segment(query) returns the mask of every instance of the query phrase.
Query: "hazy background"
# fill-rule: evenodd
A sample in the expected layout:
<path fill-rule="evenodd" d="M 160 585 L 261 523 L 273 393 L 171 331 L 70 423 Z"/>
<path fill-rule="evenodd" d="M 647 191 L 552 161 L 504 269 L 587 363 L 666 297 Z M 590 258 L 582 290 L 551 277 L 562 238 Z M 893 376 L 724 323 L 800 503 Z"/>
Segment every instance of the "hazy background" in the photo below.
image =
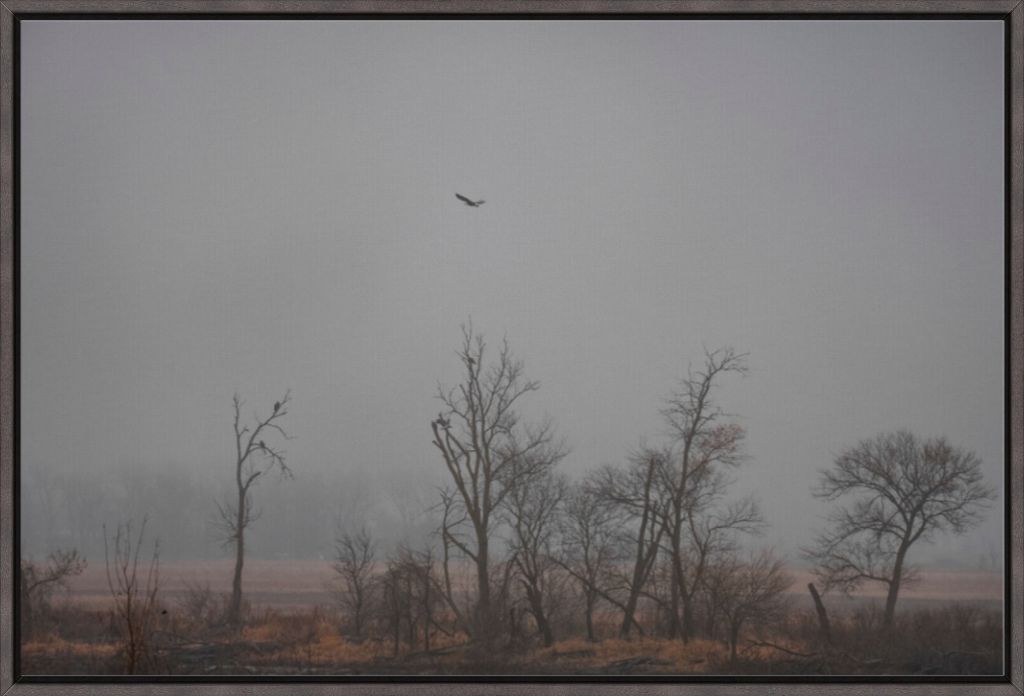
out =
<path fill-rule="evenodd" d="M 573 474 L 622 459 L 643 440 L 655 445 L 666 433 L 657 410 L 704 346 L 731 345 L 750 354 L 750 376 L 724 382 L 720 402 L 748 428 L 750 461 L 738 475 L 737 492 L 757 491 L 772 526 L 765 540 L 791 556 L 819 530 L 825 509 L 808 491 L 837 451 L 882 430 L 904 427 L 975 450 L 1001 491 L 1003 470 L 1003 29 L 1000 21 L 687 22 L 659 21 L 24 21 L 21 26 L 21 400 L 22 532 L 28 554 L 71 544 L 103 554 L 99 524 L 146 513 L 167 557 L 217 557 L 213 497 L 232 485 L 231 396 L 236 390 L 262 414 L 287 387 L 293 389 L 288 456 L 296 481 L 263 483 L 254 494 L 264 513 L 248 538 L 257 557 L 311 557 L 329 553 L 336 519 L 368 523 L 389 540 L 419 536 L 433 525 L 420 511 L 434 503 L 444 468 L 429 439 L 437 384 L 457 381 L 459 325 L 469 317 L 496 344 L 504 333 L 542 389 L 524 405 L 529 417 L 551 416 L 572 450 L 563 467 Z M 915 559 L 948 566 L 999 565 L 1003 540 L 1002 497 L 985 522 L 970 534 L 914 549 Z M 477 210 L 457 202 L 455 191 L 488 201 Z"/>

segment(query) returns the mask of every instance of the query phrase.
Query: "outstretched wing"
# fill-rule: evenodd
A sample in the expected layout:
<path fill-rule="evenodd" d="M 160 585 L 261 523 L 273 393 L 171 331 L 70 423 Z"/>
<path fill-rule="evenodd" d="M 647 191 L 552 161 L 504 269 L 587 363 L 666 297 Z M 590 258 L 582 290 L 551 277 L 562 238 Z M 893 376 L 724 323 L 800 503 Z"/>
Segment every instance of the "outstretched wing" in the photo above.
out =
<path fill-rule="evenodd" d="M 474 203 L 472 200 L 458 193 L 455 193 L 456 198 L 465 203 L 469 205 L 473 205 Z"/>

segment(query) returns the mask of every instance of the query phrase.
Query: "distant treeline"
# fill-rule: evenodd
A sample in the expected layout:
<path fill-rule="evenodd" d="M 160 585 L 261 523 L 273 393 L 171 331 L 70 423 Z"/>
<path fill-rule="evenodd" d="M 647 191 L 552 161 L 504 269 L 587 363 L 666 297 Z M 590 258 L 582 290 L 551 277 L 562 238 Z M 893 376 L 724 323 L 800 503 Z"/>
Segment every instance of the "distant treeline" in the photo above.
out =
<path fill-rule="evenodd" d="M 170 560 L 226 558 L 216 517 L 215 498 L 226 491 L 225 470 L 214 467 L 200 474 L 184 472 L 182 466 L 121 466 L 98 473 L 88 467 L 68 468 L 33 463 L 21 467 L 21 531 L 22 555 L 42 559 L 55 548 L 75 548 L 88 558 L 103 558 L 103 523 L 110 527 L 122 520 L 149 518 L 151 530 L 160 537 L 162 559 Z M 286 485 L 267 485 L 260 489 L 259 507 L 264 514 L 247 545 L 252 558 L 279 559 L 330 559 L 339 521 L 366 524 L 379 538 L 416 541 L 432 527 L 412 504 L 385 484 L 369 481 L 354 485 L 352 476 L 301 469 Z"/>

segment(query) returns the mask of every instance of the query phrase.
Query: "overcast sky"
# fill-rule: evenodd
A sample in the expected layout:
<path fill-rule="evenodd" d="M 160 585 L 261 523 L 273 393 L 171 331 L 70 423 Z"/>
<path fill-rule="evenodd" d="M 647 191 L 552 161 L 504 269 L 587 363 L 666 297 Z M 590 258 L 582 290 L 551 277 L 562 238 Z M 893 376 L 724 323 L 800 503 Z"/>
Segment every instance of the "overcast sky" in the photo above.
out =
<path fill-rule="evenodd" d="M 158 466 L 231 478 L 231 393 L 263 410 L 288 387 L 294 392 L 289 460 L 295 473 L 372 471 L 375 483 L 441 480 L 442 464 L 429 442 L 437 382 L 455 384 L 460 326 L 468 317 L 494 343 L 505 334 L 542 389 L 523 405 L 529 417 L 550 415 L 572 450 L 564 466 L 572 474 L 623 458 L 644 439 L 654 445 L 665 435 L 658 408 L 705 346 L 749 351 L 750 375 L 724 382 L 719 400 L 748 430 L 749 461 L 739 475 L 738 490 L 758 492 L 772 528 L 765 540 L 791 552 L 818 531 L 826 508 L 808 494 L 817 474 L 842 448 L 893 427 L 944 437 L 980 455 L 990 481 L 1001 485 L 1003 468 L 1003 27 L 999 21 L 24 21 L 21 25 L 21 465 L 84 468 L 103 476 L 113 465 Z M 971 554 L 1002 546 L 1001 507 L 964 540 L 938 539 L 934 555 Z M 458 203 L 455 191 L 488 201 L 476 210 Z"/>

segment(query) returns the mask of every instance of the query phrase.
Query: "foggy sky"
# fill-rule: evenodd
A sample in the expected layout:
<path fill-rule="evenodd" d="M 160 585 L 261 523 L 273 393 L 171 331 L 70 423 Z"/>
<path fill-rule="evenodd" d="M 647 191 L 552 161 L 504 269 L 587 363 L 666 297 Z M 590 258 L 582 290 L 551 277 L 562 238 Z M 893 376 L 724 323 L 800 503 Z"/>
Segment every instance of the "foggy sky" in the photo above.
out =
<path fill-rule="evenodd" d="M 236 391 L 261 413 L 288 387 L 293 390 L 288 457 L 297 478 L 315 472 L 364 485 L 363 508 L 386 491 L 433 502 L 428 485 L 442 481 L 443 466 L 429 440 L 437 385 L 457 382 L 459 327 L 469 316 L 494 346 L 505 334 L 541 389 L 523 405 L 530 419 L 550 415 L 572 451 L 563 467 L 574 476 L 665 438 L 659 407 L 703 349 L 728 345 L 749 353 L 750 375 L 723 382 L 720 401 L 748 430 L 748 462 L 738 474 L 737 492 L 757 491 L 772 527 L 763 541 L 791 554 L 820 530 L 827 507 L 808 495 L 817 475 L 841 449 L 885 429 L 909 428 L 923 436 L 941 435 L 981 456 L 989 482 L 1001 486 L 1003 467 L 1003 27 L 999 21 L 660 21 L 24 21 L 21 26 L 21 466 L 94 471 L 100 481 L 117 467 L 158 468 L 229 484 L 232 474 L 231 395 Z M 926 556 L 973 555 L 1002 545 L 1002 499 L 982 526 L 961 539 L 940 538 Z M 488 202 L 473 210 L 454 200 L 456 191 Z M 275 511 L 266 507 L 260 525 L 273 525 Z"/>

